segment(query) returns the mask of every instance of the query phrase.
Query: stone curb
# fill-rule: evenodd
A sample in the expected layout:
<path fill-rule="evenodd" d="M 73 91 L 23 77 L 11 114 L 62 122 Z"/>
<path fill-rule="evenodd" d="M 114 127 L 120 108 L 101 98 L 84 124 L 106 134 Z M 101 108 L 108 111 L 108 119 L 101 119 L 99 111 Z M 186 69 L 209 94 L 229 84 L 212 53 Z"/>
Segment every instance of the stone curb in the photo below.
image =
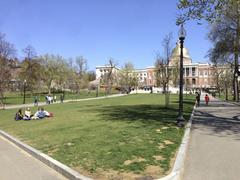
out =
<path fill-rule="evenodd" d="M 189 121 L 186 126 L 185 129 L 184 138 L 183 136 L 182 142 L 179 149 L 174 165 L 174 166 L 170 174 L 164 177 L 157 179 L 158 180 L 181 180 L 183 175 L 184 169 L 184 164 L 187 152 L 187 150 L 189 142 L 190 136 L 190 132 L 192 124 L 192 121 L 196 107 L 195 105 L 194 107 L 190 117 Z"/>
<path fill-rule="evenodd" d="M 41 161 L 67 178 L 71 180 L 91 180 L 93 179 L 84 176 L 75 171 L 69 167 L 52 158 L 45 154 L 22 142 L 15 138 L 11 136 L 5 132 L 1 130 L 0 131 L 0 135 L 7 139 L 25 151 L 30 154 L 37 159 Z"/>

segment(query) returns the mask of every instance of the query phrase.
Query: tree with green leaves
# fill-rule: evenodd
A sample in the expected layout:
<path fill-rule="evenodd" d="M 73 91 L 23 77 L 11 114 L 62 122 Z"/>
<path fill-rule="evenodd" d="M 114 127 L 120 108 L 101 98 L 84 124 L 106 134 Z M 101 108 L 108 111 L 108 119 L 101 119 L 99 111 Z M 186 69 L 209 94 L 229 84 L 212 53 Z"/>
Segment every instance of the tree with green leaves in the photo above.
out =
<path fill-rule="evenodd" d="M 69 68 L 69 67 L 66 61 L 62 56 L 57 55 L 53 55 L 45 54 L 47 55 L 40 56 L 39 59 L 41 62 L 43 74 L 42 79 L 48 90 L 48 93 L 51 94 L 51 88 L 59 88 L 67 85 L 67 83 L 66 81 L 68 76 Z"/>
<path fill-rule="evenodd" d="M 240 41 L 240 0 L 206 0 L 202 1 L 194 0 L 179 0 L 178 7 L 181 11 L 181 12 L 177 20 L 177 24 L 181 24 L 189 20 L 197 20 L 199 24 L 202 20 L 206 20 L 209 24 L 220 23 L 225 23 L 225 27 L 227 31 L 233 32 L 232 36 L 233 42 L 232 46 L 234 58 L 234 99 L 239 102 L 238 83 L 238 65 L 240 45 L 239 41 Z"/>
<path fill-rule="evenodd" d="M 218 66 L 221 70 L 224 66 L 229 68 L 228 73 L 228 79 L 230 79 L 232 83 L 230 85 L 228 82 L 228 86 L 232 86 L 233 91 L 235 88 L 235 82 L 234 84 L 235 78 L 234 67 L 235 63 L 234 50 L 234 40 L 235 42 L 234 35 L 235 31 L 231 29 L 229 29 L 231 22 L 230 22 L 226 19 L 221 21 L 223 22 L 215 22 L 215 23 L 211 25 L 211 29 L 208 36 L 212 43 L 213 43 L 213 48 L 209 49 L 208 55 L 210 59 L 217 68 Z M 226 82 L 222 80 L 222 84 L 226 84 Z M 226 89 L 225 92 L 229 92 Z M 224 70 L 224 74 L 225 72 L 227 70 Z M 218 81 L 216 81 L 217 83 L 218 85 Z M 217 69 L 216 72 L 218 71 Z"/>
<path fill-rule="evenodd" d="M 136 88 L 137 84 L 138 84 L 136 80 L 138 79 L 136 74 L 134 70 L 134 65 L 130 62 L 126 62 L 128 63 L 125 63 L 121 71 L 120 78 L 120 85 L 121 89 L 123 89 L 127 91 L 129 91 L 129 89 L 133 87 Z"/>

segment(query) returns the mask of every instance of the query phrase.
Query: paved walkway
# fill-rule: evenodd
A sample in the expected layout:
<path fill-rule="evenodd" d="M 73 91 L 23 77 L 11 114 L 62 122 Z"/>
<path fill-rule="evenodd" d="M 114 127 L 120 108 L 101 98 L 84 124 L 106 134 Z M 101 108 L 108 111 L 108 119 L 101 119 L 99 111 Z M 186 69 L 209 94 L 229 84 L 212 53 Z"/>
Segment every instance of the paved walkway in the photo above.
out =
<path fill-rule="evenodd" d="M 205 94 L 202 93 L 201 102 L 200 107 L 196 108 L 195 114 L 194 115 L 186 161 L 185 162 L 185 168 L 183 180 L 240 180 L 240 106 L 235 105 L 215 99 L 210 96 L 210 101 L 209 106 L 205 106 L 203 100 Z"/>
<path fill-rule="evenodd" d="M 1 136 L 0 137 L 0 179 L 3 180 L 57 180 L 64 180 L 67 179 L 43 163 L 28 154 Z"/>
<path fill-rule="evenodd" d="M 127 94 L 113 94 L 115 95 L 104 96 L 98 97 L 88 98 L 78 99 L 74 99 L 64 100 L 64 103 L 69 102 L 87 101 L 99 99 L 110 98 L 122 96 L 124 96 Z M 0 109 L 9 109 L 20 108 L 33 107 L 34 105 L 34 103 L 29 103 L 31 104 L 27 104 L 11 105 L 5 105 L 4 107 L 0 107 Z M 45 106 L 50 104 L 45 104 L 47 103 L 45 102 L 40 102 L 39 101 L 38 106 Z M 50 105 L 54 104 L 58 103 L 62 103 L 59 101 L 52 103 Z"/>

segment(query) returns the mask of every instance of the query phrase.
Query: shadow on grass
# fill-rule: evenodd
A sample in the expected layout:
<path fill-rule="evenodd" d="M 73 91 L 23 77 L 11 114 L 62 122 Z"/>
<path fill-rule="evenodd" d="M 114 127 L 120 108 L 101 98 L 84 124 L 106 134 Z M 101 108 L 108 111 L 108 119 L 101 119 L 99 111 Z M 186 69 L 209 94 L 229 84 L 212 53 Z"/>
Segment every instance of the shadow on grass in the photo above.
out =
<path fill-rule="evenodd" d="M 179 106 L 175 105 L 169 108 L 166 108 L 162 106 L 158 105 L 120 105 L 118 106 L 107 106 L 100 108 L 95 108 L 94 110 L 98 112 L 103 120 L 108 121 L 124 121 L 130 123 L 137 121 L 141 122 L 145 124 L 149 124 L 153 122 L 153 121 L 158 122 L 164 124 L 174 124 L 176 123 L 176 119 L 178 115 L 178 107 Z M 191 112 L 191 108 L 187 108 L 186 113 L 187 117 L 185 118 L 188 118 Z M 91 111 L 93 110 L 92 108 Z"/>
<path fill-rule="evenodd" d="M 193 105 L 193 101 L 191 100 L 183 100 L 184 105 Z M 174 103 L 178 104 L 180 102 L 178 101 L 172 101 L 172 103 Z"/>

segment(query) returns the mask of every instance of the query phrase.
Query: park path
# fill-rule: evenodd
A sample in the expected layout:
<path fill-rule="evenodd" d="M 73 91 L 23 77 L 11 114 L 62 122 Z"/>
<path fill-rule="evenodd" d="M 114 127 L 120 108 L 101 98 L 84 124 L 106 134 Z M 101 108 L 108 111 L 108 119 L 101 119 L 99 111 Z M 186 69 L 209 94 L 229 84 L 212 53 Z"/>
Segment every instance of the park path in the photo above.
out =
<path fill-rule="evenodd" d="M 104 96 L 91 98 L 75 99 L 64 100 L 63 102 L 65 103 L 68 102 L 72 102 L 87 101 L 101 99 L 110 98 L 124 96 L 127 94 L 113 94 L 115 95 Z M 20 108 L 33 107 L 34 105 L 34 103 L 29 103 L 31 104 L 26 104 L 10 105 L 5 105 L 5 106 L 0 108 L 1 109 L 11 109 Z M 44 106 L 49 105 L 45 103 L 47 102 L 40 102 L 39 101 L 38 106 Z M 53 104 L 60 103 L 62 102 L 59 101 L 55 102 L 50 104 L 50 105 Z"/>
<path fill-rule="evenodd" d="M 18 147 L 1 136 L 0 137 L 0 179 L 3 180 L 57 180 L 65 180 L 66 178 L 61 175 L 54 170 L 47 166 L 45 164 L 38 160 L 19 148 Z"/>
<path fill-rule="evenodd" d="M 200 107 L 196 108 L 193 118 L 189 144 L 184 170 L 183 180 L 240 180 L 240 106 L 221 101 L 210 96 L 210 102 L 207 107 L 204 103 L 204 95 L 202 92 Z"/>

